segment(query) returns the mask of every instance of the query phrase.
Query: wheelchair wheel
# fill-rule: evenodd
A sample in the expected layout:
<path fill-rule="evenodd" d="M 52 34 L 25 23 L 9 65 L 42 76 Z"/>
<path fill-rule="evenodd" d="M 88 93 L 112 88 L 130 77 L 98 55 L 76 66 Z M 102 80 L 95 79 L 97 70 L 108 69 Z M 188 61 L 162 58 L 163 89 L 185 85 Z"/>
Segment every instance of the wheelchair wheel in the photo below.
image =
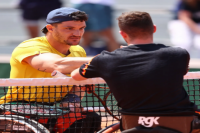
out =
<path fill-rule="evenodd" d="M 116 123 L 109 126 L 103 129 L 102 129 L 96 133 L 109 133 L 118 132 L 116 131 L 120 129 L 120 122 L 118 123 Z"/>
<path fill-rule="evenodd" d="M 42 125 L 39 123 L 35 121 L 21 116 L 13 115 L 0 115 L 0 133 L 17 133 L 15 132 L 20 133 L 50 133 L 48 129 L 47 129 Z"/>

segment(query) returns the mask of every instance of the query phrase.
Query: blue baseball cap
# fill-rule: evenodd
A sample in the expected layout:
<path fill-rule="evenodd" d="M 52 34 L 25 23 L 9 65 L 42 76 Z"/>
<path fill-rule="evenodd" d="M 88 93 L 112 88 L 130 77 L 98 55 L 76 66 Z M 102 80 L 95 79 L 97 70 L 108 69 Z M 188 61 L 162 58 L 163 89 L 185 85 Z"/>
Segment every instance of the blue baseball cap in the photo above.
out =
<path fill-rule="evenodd" d="M 65 7 L 61 7 L 63 8 L 60 8 L 53 10 L 47 15 L 46 22 L 49 24 L 57 23 L 65 21 L 71 21 L 76 19 L 72 18 L 70 14 L 74 12 L 80 11 L 80 10 L 73 8 Z"/>
<path fill-rule="evenodd" d="M 52 11 L 48 13 L 46 20 L 47 23 L 50 24 L 62 22 L 67 21 L 77 20 L 71 16 L 72 13 L 80 11 L 80 10 L 73 8 L 67 7 L 63 7 L 61 8 L 60 8 L 53 10 Z M 43 31 L 47 30 L 46 27 L 46 26 L 41 30 Z"/>

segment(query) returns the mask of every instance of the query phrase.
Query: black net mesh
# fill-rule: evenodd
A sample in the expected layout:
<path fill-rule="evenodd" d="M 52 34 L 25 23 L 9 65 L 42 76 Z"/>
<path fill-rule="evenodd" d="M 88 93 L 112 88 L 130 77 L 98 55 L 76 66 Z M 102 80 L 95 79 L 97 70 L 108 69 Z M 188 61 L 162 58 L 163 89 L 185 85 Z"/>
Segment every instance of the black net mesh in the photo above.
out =
<path fill-rule="evenodd" d="M 58 82 L 52 85 L 55 79 L 43 79 L 43 83 L 39 83 L 41 79 L 33 79 L 38 81 L 38 85 L 34 83 L 32 85 L 31 81 L 25 81 L 28 79 L 20 79 L 20 81 L 16 79 L 8 79 L 9 82 L 3 83 L 7 79 L 2 79 L 0 82 L 1 86 L 0 91 L 1 100 L 0 101 L 1 105 L 0 105 L 2 121 L 0 121 L 0 131 L 7 132 L 7 131 L 16 132 L 33 132 L 37 131 L 44 132 L 51 132 L 80 133 L 89 133 L 96 132 L 108 126 L 117 122 L 121 115 L 118 112 L 119 109 L 115 100 L 106 83 L 100 83 L 96 84 L 92 82 L 91 84 L 72 85 L 67 81 L 63 84 L 58 78 L 59 84 Z M 34 121 L 36 130 L 33 130 L 27 126 L 26 121 L 28 123 L 30 120 Z M 23 123 L 19 123 L 19 120 L 25 122 Z M 111 110 L 107 113 L 106 109 Z M 9 125 L 10 128 L 6 127 Z M 51 85 L 46 85 L 49 83 Z M 6 118 L 10 118 L 9 120 Z"/>
<path fill-rule="evenodd" d="M 0 79 L 0 132 L 36 132 L 41 133 L 45 132 L 66 133 L 93 133 L 98 131 L 108 126 L 119 122 L 120 116 L 118 112 L 119 108 L 115 99 L 105 82 L 101 80 L 101 82 L 97 79 L 92 79 L 88 81 L 79 82 L 63 78 L 61 79 Z M 198 76 L 194 77 L 190 77 L 185 76 L 185 79 L 183 85 L 190 97 L 191 101 L 198 105 L 199 110 L 200 108 L 200 87 L 200 81 Z M 198 75 L 197 71 L 194 75 Z"/>

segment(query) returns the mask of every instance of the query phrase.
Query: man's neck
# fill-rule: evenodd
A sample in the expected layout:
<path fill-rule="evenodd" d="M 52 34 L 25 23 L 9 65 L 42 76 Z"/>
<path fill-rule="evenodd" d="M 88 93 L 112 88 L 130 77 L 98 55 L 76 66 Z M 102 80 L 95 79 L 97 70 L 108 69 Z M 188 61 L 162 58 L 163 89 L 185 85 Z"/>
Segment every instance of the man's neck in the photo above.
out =
<path fill-rule="evenodd" d="M 47 40 L 51 46 L 61 53 L 65 55 L 69 55 L 70 54 L 69 50 L 70 46 L 65 44 L 60 43 L 57 41 L 53 39 L 54 38 L 47 35 L 46 36 Z"/>
<path fill-rule="evenodd" d="M 145 44 L 149 44 L 153 43 L 153 39 L 151 38 L 147 39 L 135 39 L 129 42 L 128 41 L 128 45 L 133 45 L 137 44 L 138 45 Z"/>

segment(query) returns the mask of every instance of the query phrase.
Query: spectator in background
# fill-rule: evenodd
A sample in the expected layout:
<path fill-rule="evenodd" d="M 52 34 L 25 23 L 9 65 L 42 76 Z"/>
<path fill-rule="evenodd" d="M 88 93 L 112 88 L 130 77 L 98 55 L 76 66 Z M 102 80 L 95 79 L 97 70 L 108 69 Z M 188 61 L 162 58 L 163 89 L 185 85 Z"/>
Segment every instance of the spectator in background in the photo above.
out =
<path fill-rule="evenodd" d="M 100 53 L 102 51 L 91 51 L 92 49 L 91 44 L 97 39 L 103 39 L 106 44 L 107 50 L 111 52 L 120 47 L 119 46 L 119 45 L 115 38 L 113 34 L 112 27 L 113 26 L 112 19 L 112 7 L 110 7 L 114 4 L 114 0 L 100 0 L 96 1 L 92 0 L 71 0 L 71 3 L 74 8 L 81 10 L 87 13 L 89 17 L 87 23 L 86 21 L 87 28 L 86 26 L 85 32 L 83 36 L 83 41 L 82 39 L 81 45 L 86 51 L 87 55 L 95 55 Z M 94 47 L 93 50 L 95 50 Z"/>
<path fill-rule="evenodd" d="M 38 22 L 41 19 L 45 19 L 47 15 L 50 11 L 54 9 L 59 8 L 63 5 L 62 4 L 60 0 L 20 0 L 19 5 L 19 7 L 22 11 L 22 17 L 30 38 L 38 37 L 40 32 L 39 33 L 40 29 Z"/>
<path fill-rule="evenodd" d="M 200 9 L 200 1 L 198 0 L 182 0 L 178 2 L 175 12 L 175 20 L 169 22 L 168 29 L 169 27 L 170 37 L 171 41 L 173 45 L 181 47 L 187 49 L 190 53 L 191 55 L 191 46 L 194 45 L 194 48 L 200 50 Z"/>

